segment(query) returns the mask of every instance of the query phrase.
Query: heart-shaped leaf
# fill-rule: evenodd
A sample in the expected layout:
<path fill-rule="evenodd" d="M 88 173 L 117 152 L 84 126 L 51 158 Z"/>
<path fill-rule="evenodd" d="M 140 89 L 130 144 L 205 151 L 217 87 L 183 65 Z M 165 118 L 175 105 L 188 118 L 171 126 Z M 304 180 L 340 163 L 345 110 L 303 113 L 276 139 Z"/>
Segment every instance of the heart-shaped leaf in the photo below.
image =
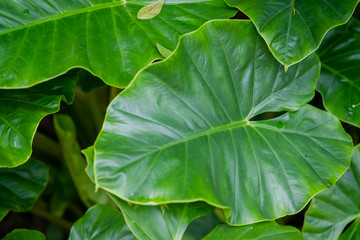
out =
<path fill-rule="evenodd" d="M 36 160 L 31 160 L 25 164 L 14 168 L 0 168 L 0 220 L 11 210 L 18 212 L 24 212 L 30 210 L 37 200 L 40 195 L 44 190 L 47 183 L 48 177 L 48 170 L 46 166 L 41 162 Z"/>
<path fill-rule="evenodd" d="M 329 32 L 324 39 L 323 43 L 318 51 L 321 61 L 322 67 L 317 89 L 323 96 L 325 108 L 343 121 L 347 122 L 360 128 L 360 41 L 360 22 L 354 18 L 345 25 L 334 29 Z"/>
<path fill-rule="evenodd" d="M 34 135 L 39 123 L 46 115 L 57 112 L 60 107 L 60 101 L 64 95 L 68 103 L 72 102 L 75 90 L 76 80 L 76 74 L 70 71 L 69 73 L 51 81 L 43 83 L 27 89 L 0 89 L 0 167 L 15 167 L 27 161 L 31 154 L 32 150 L 31 148 Z"/>
<path fill-rule="evenodd" d="M 360 145 L 357 145 L 354 149 L 352 157 L 351 167 L 340 179 L 335 185 L 334 187 L 321 193 L 314 197 L 309 208 L 306 213 L 303 231 L 304 239 L 338 239 L 345 227 L 352 221 L 359 218 L 360 212 Z M 358 226 L 358 219 L 354 223 Z"/>
<path fill-rule="evenodd" d="M 345 133 L 337 119 L 332 115 L 309 106 L 301 107 L 313 97 L 320 66 L 317 57 L 313 55 L 300 63 L 289 68 L 287 72 L 274 58 L 250 21 L 211 21 L 195 32 L 182 38 L 177 50 L 166 60 L 152 65 L 140 72 L 128 88 L 119 95 L 110 105 L 103 128 L 95 144 L 94 178 L 100 187 L 127 201 L 143 204 L 161 204 L 175 202 L 205 201 L 224 210 L 230 224 L 246 224 L 299 212 L 314 194 L 332 186 L 349 166 L 352 144 L 350 137 Z M 251 121 L 254 116 L 266 112 L 296 110 L 267 121 Z"/>
<path fill-rule="evenodd" d="M 231 6 L 236 7 L 246 14 L 254 23 L 259 32 L 263 37 L 276 58 L 287 67 L 300 61 L 318 48 L 324 35 L 333 27 L 346 23 L 351 16 L 359 0 L 348 0 L 344 1 L 330 0 L 224 0 Z"/>
<path fill-rule="evenodd" d="M 113 1 L 100 0 L 93 4 L 89 1 L 37 0 L 36 4 L 27 0 L 20 0 L 16 1 L 0 1 L 0 88 L 11 88 L 28 87 L 47 80 L 65 72 L 74 67 L 81 67 L 87 69 L 110 85 L 125 88 L 139 70 L 161 56 L 157 50 L 156 42 L 168 49 L 173 50 L 177 44 L 179 36 L 187 32 L 193 31 L 209 19 L 221 19 L 233 16 L 236 11 L 230 8 L 221 0 L 198 0 L 194 1 L 182 0 L 167 0 L 160 14 L 151 20 L 138 20 L 137 16 L 138 10 L 152 2 L 148 0 L 121 1 L 117 0 Z"/>
<path fill-rule="evenodd" d="M 301 240 L 303 239 L 300 232 L 296 228 L 289 226 L 280 225 L 275 222 L 264 222 L 251 225 L 244 226 L 238 227 L 233 227 L 226 225 L 219 225 L 208 235 L 203 240 L 230 240 L 228 239 L 237 240 L 274 240 L 278 239 L 295 240 Z"/>
<path fill-rule="evenodd" d="M 198 202 L 194 203 L 178 204 L 173 204 L 158 206 L 152 206 L 134 205 L 126 202 L 112 195 L 112 198 L 122 212 L 128 225 L 136 237 L 143 240 L 148 239 L 181 239 L 190 222 L 199 217 L 209 214 L 214 209 L 207 204 Z M 93 178 L 94 147 L 89 147 L 83 151 L 86 156 L 88 163 L 87 171 L 90 177 Z M 152 218 L 152 222 L 148 220 Z"/>
<path fill-rule="evenodd" d="M 98 204 L 88 209 L 84 216 L 75 223 L 71 229 L 70 233 L 69 240 L 81 240 L 88 239 L 95 240 L 114 239 L 118 239 L 127 240 L 136 239 L 126 224 L 121 212 L 116 209 L 104 205 Z"/>
<path fill-rule="evenodd" d="M 46 240 L 46 238 L 44 234 L 38 231 L 25 229 L 15 229 L 10 233 L 5 236 L 6 237 L 1 240 Z"/>

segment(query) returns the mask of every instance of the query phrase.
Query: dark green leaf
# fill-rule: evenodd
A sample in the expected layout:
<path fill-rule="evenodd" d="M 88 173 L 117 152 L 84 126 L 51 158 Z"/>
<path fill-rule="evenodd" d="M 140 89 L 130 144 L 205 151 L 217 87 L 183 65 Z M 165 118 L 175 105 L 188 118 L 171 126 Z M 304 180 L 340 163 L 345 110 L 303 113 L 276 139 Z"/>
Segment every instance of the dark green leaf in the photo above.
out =
<path fill-rule="evenodd" d="M 108 1 L 104 0 L 89 1 L 67 0 L 38 0 L 34 2 L 26 0 L 19 0 L 15 1 L 0 1 L 0 87 L 7 88 L 29 87 L 59 75 L 74 67 L 81 67 L 88 70 L 94 75 L 104 80 L 107 84 L 119 87 L 125 88 L 139 70 L 161 56 L 157 50 L 155 44 L 160 44 L 168 49 L 173 50 L 177 44 L 179 36 L 187 32 L 193 31 L 209 19 L 219 18 L 220 19 L 227 18 L 235 14 L 235 9 L 231 9 L 222 0 L 167 0 L 160 14 L 155 18 L 148 20 L 140 20 L 136 18 L 138 11 L 144 6 L 150 4 L 151 0 Z"/>
<path fill-rule="evenodd" d="M 266 240 L 278 240 L 282 239 L 291 240 L 302 240 L 301 234 L 296 228 L 289 226 L 280 225 L 274 222 L 265 222 L 251 225 L 244 226 L 238 227 L 233 227 L 226 225 L 219 225 L 203 240 Z"/>
<path fill-rule="evenodd" d="M 76 222 L 71 229 L 70 234 L 69 240 L 81 240 L 88 239 L 95 240 L 114 239 L 125 240 L 136 239 L 128 228 L 122 215 L 118 210 L 101 204 L 98 204 L 90 208 L 89 208 L 85 215 Z"/>
<path fill-rule="evenodd" d="M 300 61 L 318 48 L 324 35 L 333 27 L 346 23 L 351 16 L 359 0 L 348 0 L 344 1 L 334 0 L 224 0 L 231 6 L 237 7 L 249 17 L 254 23 L 259 32 L 263 37 L 276 58 L 285 66 L 289 66 Z"/>
<path fill-rule="evenodd" d="M 100 187 L 127 201 L 142 204 L 160 204 L 203 200 L 224 210 L 230 224 L 246 224 L 295 213 L 302 209 L 313 195 L 332 186 L 348 167 L 352 149 L 351 138 L 345 133 L 337 119 L 332 115 L 309 106 L 301 107 L 313 97 L 320 66 L 317 57 L 313 55 L 300 63 L 291 67 L 285 72 L 282 65 L 276 61 L 250 21 L 211 21 L 197 31 L 182 38 L 179 47 L 168 59 L 152 65 L 140 72 L 130 86 L 117 97 L 109 107 L 104 126 L 95 144 L 95 180 Z M 262 112 L 296 110 L 269 121 L 251 121 L 253 117 Z"/>
<path fill-rule="evenodd" d="M 354 149 L 352 157 L 351 167 L 339 180 L 332 189 L 323 192 L 314 197 L 308 210 L 305 216 L 305 220 L 303 230 L 304 239 L 322 239 L 326 240 L 331 239 L 338 239 L 338 238 L 348 223 L 359 217 L 360 213 L 360 145 L 357 145 Z M 359 224 L 357 220 L 355 224 Z"/>
<path fill-rule="evenodd" d="M 322 69 L 317 88 L 323 96 L 325 108 L 343 121 L 347 122 L 360 128 L 360 41 L 360 22 L 354 18 L 345 25 L 334 29 L 329 32 L 324 39 L 323 43 L 318 51 L 321 61 Z"/>
<path fill-rule="evenodd" d="M 31 160 L 23 165 L 19 166 L 15 168 L 0 168 L 0 220 L 6 215 L 8 211 L 12 210 L 16 212 L 24 212 L 30 210 L 33 206 L 37 200 L 40 195 L 44 190 L 48 180 L 48 170 L 46 166 L 41 162 L 36 160 Z"/>
<path fill-rule="evenodd" d="M 12 233 L 7 234 L 3 240 L 46 240 L 46 238 L 44 234 L 40 232 L 34 230 L 20 229 L 16 229 L 11 232 Z"/>
<path fill-rule="evenodd" d="M 68 103 L 72 103 L 74 94 L 76 82 L 76 75 L 70 72 L 52 81 L 40 84 L 28 89 L 0 89 L 0 167 L 15 167 L 27 161 L 31 154 L 31 146 L 34 135 L 39 123 L 46 115 L 59 111 L 61 99 L 64 95 Z"/>

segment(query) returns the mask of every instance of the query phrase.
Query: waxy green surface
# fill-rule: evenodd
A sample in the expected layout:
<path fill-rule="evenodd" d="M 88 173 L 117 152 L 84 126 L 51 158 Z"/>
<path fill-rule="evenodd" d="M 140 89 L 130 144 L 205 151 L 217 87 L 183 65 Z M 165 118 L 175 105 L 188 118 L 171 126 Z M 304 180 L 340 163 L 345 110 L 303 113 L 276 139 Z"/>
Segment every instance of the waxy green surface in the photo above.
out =
<path fill-rule="evenodd" d="M 224 209 L 227 220 L 230 224 L 239 225 L 272 219 L 300 211 L 313 195 L 332 186 L 349 166 L 352 147 L 351 138 L 345 133 L 337 119 L 332 115 L 305 104 L 313 98 L 320 67 L 319 59 L 314 55 L 285 71 L 282 65 L 274 58 L 250 21 L 210 21 L 196 32 L 183 37 L 178 48 L 167 60 L 152 65 L 140 72 L 128 88 L 119 95 L 110 105 L 103 128 L 95 144 L 94 178 L 99 186 L 126 201 L 141 204 L 157 204 L 202 201 Z M 262 121 L 252 121 L 253 117 L 262 112 L 292 111 L 274 119 Z"/>
<path fill-rule="evenodd" d="M 224 0 L 231 6 L 236 7 L 246 14 L 254 23 L 258 31 L 265 40 L 275 57 L 285 66 L 290 66 L 302 60 L 318 48 L 325 34 L 332 28 L 342 24 L 346 23 L 351 16 L 359 0 L 348 0 L 344 1 L 334 0 Z"/>

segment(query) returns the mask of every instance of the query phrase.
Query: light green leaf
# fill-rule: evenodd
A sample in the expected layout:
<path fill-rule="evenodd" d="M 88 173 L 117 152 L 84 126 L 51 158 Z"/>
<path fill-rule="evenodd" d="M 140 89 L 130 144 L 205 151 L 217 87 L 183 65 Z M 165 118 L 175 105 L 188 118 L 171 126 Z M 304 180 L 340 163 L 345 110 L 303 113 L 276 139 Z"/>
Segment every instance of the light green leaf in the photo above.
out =
<path fill-rule="evenodd" d="M 276 58 L 286 66 L 290 66 L 300 61 L 310 54 L 318 48 L 324 35 L 333 27 L 346 23 L 351 16 L 359 0 L 348 0 L 344 1 L 334 0 L 224 0 L 231 6 L 236 7 L 247 15 L 254 23 L 258 31 L 265 40 Z"/>
<path fill-rule="evenodd" d="M 303 230 L 303 234 L 305 239 L 327 240 L 338 239 L 347 224 L 360 217 L 360 145 L 357 145 L 354 149 L 352 157 L 351 167 L 340 179 L 333 188 L 323 192 L 314 197 L 309 208 L 306 213 Z M 358 220 L 356 220 L 354 224 L 358 224 Z"/>
<path fill-rule="evenodd" d="M 152 4 L 142 7 L 139 11 L 137 15 L 137 18 L 142 20 L 151 19 L 155 17 L 160 13 L 163 6 L 165 2 L 165 0 L 159 0 L 156 2 L 155 3 L 154 0 Z"/>
<path fill-rule="evenodd" d="M 69 72 L 69 73 L 51 81 L 37 85 L 28 89 L 0 89 L 0 167 L 15 167 L 27 161 L 31 155 L 32 151 L 31 147 L 35 132 L 42 118 L 59 110 L 61 100 L 64 95 L 68 103 L 72 103 L 75 90 L 76 82 L 76 74 Z"/>
<path fill-rule="evenodd" d="M 236 11 L 230 8 L 221 0 L 167 0 L 164 8 L 156 18 L 144 21 L 136 18 L 139 9 L 153 1 L 146 0 L 110 1 L 103 0 L 89 1 L 67 0 L 39 0 L 34 3 L 27 0 L 19 0 L 15 1 L 0 1 L 0 88 L 11 88 L 28 87 L 47 80 L 65 72 L 72 68 L 79 67 L 86 69 L 96 76 L 101 78 L 107 84 L 123 88 L 127 86 L 139 70 L 161 56 L 156 48 L 156 42 L 171 50 L 175 48 L 181 35 L 196 29 L 209 19 L 223 19 L 233 16 Z M 29 11 L 24 14 L 24 9 Z"/>
<path fill-rule="evenodd" d="M 353 17 L 348 24 L 334 29 L 329 32 L 324 39 L 322 44 L 318 52 L 321 59 L 322 69 L 318 84 L 317 89 L 323 96 L 325 108 L 343 121 L 354 125 L 360 128 L 360 41 L 360 22 Z"/>
<path fill-rule="evenodd" d="M 98 204 L 88 209 L 84 216 L 75 223 L 71 229 L 70 234 L 69 240 L 81 240 L 88 239 L 95 240 L 114 239 L 129 240 L 136 239 L 128 228 L 122 215 L 118 210 L 101 204 Z"/>
<path fill-rule="evenodd" d="M 10 233 L 5 236 L 2 240 L 46 240 L 46 238 L 44 234 L 38 231 L 25 229 L 15 229 Z"/>
<path fill-rule="evenodd" d="M 66 115 L 61 114 L 54 116 L 54 125 L 57 136 L 58 137 L 66 165 L 70 173 L 72 179 L 80 197 L 85 206 L 90 207 L 96 203 L 110 204 L 111 201 L 105 192 L 102 190 L 95 192 L 95 185 L 87 175 L 85 171 L 86 165 L 85 160 L 82 156 L 80 149 L 79 143 L 77 142 L 76 129 L 75 125 L 73 121 L 70 117 Z"/>
<path fill-rule="evenodd" d="M 166 58 L 172 54 L 172 51 L 169 50 L 157 43 L 156 46 L 161 55 L 165 58 Z"/>
<path fill-rule="evenodd" d="M 289 226 L 280 225 L 275 222 L 264 222 L 251 225 L 244 226 L 238 227 L 233 227 L 226 225 L 219 225 L 207 236 L 202 239 L 207 240 L 260 240 L 278 240 L 282 239 L 291 240 L 301 240 L 303 239 L 300 232 L 296 228 Z"/>
<path fill-rule="evenodd" d="M 158 206 L 154 206 L 134 205 L 126 202 L 112 195 L 112 198 L 122 212 L 128 225 L 136 237 L 143 240 L 148 239 L 181 239 L 188 225 L 195 219 L 208 214 L 213 210 L 213 207 L 201 202 L 181 204 L 173 204 Z M 88 163 L 87 169 L 89 176 L 93 177 L 94 147 L 90 147 L 82 151 L 86 156 Z M 152 222 L 148 220 L 152 218 Z"/>
<path fill-rule="evenodd" d="M 19 166 L 15 168 L 0 168 L 0 220 L 2 220 L 9 211 L 12 210 L 16 212 L 24 212 L 30 210 L 33 206 L 42 192 L 43 192 L 46 186 L 48 179 L 48 170 L 46 166 L 41 162 L 36 160 L 31 160 L 23 165 Z"/>
<path fill-rule="evenodd" d="M 273 219 L 300 211 L 313 195 L 332 186 L 348 167 L 352 149 L 351 138 L 345 133 L 337 119 L 332 115 L 309 106 L 301 107 L 313 97 L 320 66 L 317 56 L 313 55 L 300 63 L 291 67 L 285 73 L 282 65 L 276 61 L 250 21 L 228 21 L 211 21 L 195 32 L 183 37 L 176 51 L 166 60 L 152 65 L 140 72 L 128 88 L 119 95 L 110 105 L 103 128 L 95 144 L 94 177 L 99 186 L 124 200 L 141 204 L 161 204 L 179 202 L 205 201 L 214 206 L 224 209 L 229 223 L 238 225 Z M 253 121 L 252 118 L 261 113 L 294 110 L 277 118 L 266 121 Z"/>

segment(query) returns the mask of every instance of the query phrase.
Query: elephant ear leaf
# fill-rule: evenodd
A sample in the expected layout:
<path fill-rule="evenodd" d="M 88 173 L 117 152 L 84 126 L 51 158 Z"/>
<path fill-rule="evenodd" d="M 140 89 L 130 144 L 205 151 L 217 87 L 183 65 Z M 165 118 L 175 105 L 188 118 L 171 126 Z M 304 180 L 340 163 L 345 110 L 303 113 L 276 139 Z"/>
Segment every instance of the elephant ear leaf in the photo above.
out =
<path fill-rule="evenodd" d="M 317 51 L 320 57 L 322 67 L 320 77 L 318 82 L 317 89 L 322 95 L 325 108 L 340 119 L 355 126 L 360 127 L 360 41 L 360 22 L 353 17 L 346 25 L 332 29 L 325 37 L 319 50 Z"/>
<path fill-rule="evenodd" d="M 303 239 L 300 232 L 296 228 L 289 226 L 280 225 L 275 222 L 264 222 L 245 226 L 235 227 L 223 224 L 224 225 L 218 225 L 210 234 L 206 236 L 203 240 L 225 240 L 229 239 L 240 240 L 271 240 L 278 239 L 297 240 L 301 240 Z"/>
<path fill-rule="evenodd" d="M 305 215 L 303 234 L 305 239 L 338 239 L 340 235 L 346 226 L 353 221 L 352 225 L 347 230 L 344 237 L 339 239 L 347 239 L 346 236 L 351 236 L 359 226 L 360 206 L 360 145 L 357 145 L 354 149 L 352 156 L 351 168 L 345 173 L 335 185 L 334 187 L 321 193 L 314 197 Z"/>
<path fill-rule="evenodd" d="M 175 52 L 166 60 L 151 65 L 140 72 L 129 87 L 113 100 L 108 110 L 103 128 L 95 144 L 94 176 L 97 185 L 126 201 L 138 204 L 157 204 L 189 202 L 202 200 L 214 206 L 224 209 L 227 220 L 232 224 L 247 224 L 295 213 L 301 210 L 313 195 L 325 189 L 330 188 L 349 166 L 353 146 L 351 139 L 342 128 L 340 123 L 333 115 L 305 104 L 313 98 L 320 67 L 319 59 L 313 54 L 300 63 L 290 67 L 286 73 L 283 66 L 274 58 L 250 21 L 210 21 L 197 31 L 184 36 Z M 262 121 L 253 121 L 254 117 L 263 112 L 290 111 L 278 117 Z"/>
<path fill-rule="evenodd" d="M 27 0 L 19 0 L 15 1 L 0 1 L 0 88 L 25 88 L 47 80 L 66 72 L 70 69 L 77 67 L 84 68 L 109 85 L 125 88 L 139 70 L 161 56 L 157 50 L 156 42 L 170 50 L 176 47 L 179 38 L 182 34 L 193 31 L 210 19 L 227 19 L 235 14 L 236 10 L 227 6 L 224 1 L 216 0 L 201 0 L 189 1 L 167 0 L 163 9 L 158 13 L 165 0 L 161 0 L 153 5 L 148 6 L 150 0 L 123 1 L 117 0 L 112 1 L 104 0 L 91 1 L 37 0 L 36 4 Z M 141 18 L 148 18 L 145 20 L 137 19 L 138 11 L 146 5 L 146 12 L 140 11 Z M 148 20 L 157 12 L 158 16 Z"/>
<path fill-rule="evenodd" d="M 344 1 L 330 0 L 224 0 L 231 6 L 236 7 L 247 15 L 254 23 L 260 35 L 264 38 L 273 54 L 281 63 L 287 67 L 299 62 L 318 48 L 325 34 L 333 27 L 346 23 L 351 16 L 359 0 L 348 0 Z"/>
<path fill-rule="evenodd" d="M 24 165 L 19 166 L 15 168 L 0 168 L 0 220 L 2 220 L 10 210 L 17 212 L 24 212 L 30 210 L 33 206 L 42 192 L 43 192 L 46 186 L 48 179 L 48 169 L 42 162 L 32 159 Z"/>
<path fill-rule="evenodd" d="M 71 103 L 74 97 L 76 82 L 76 72 L 70 71 L 70 72 L 53 80 L 39 84 L 27 89 L 0 89 L 0 167 L 15 167 L 27 161 L 31 155 L 32 151 L 32 142 L 37 128 L 41 120 L 46 116 L 59 111 L 61 99 L 64 97 L 67 103 Z"/>

